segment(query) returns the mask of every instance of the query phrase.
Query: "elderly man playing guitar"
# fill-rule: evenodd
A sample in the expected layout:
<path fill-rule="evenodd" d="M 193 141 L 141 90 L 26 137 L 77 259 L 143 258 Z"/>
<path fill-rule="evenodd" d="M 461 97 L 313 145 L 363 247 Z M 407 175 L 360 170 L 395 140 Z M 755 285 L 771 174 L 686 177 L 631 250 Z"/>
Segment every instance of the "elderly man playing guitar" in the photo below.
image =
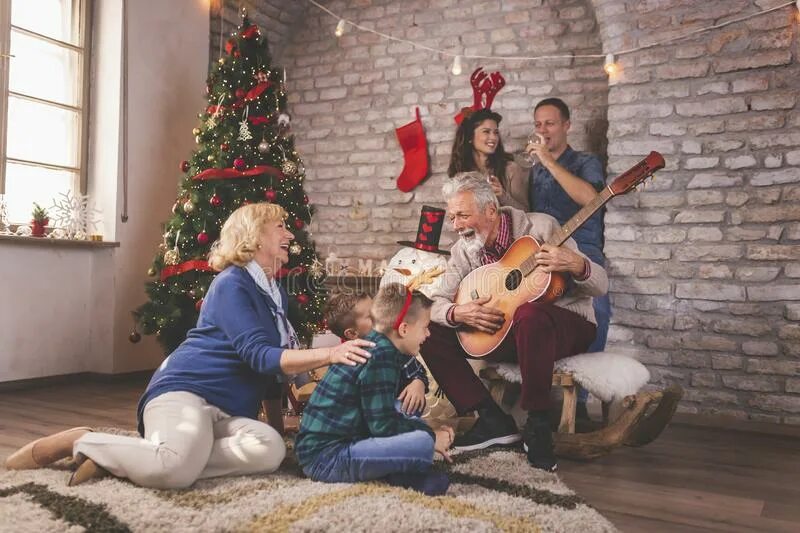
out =
<path fill-rule="evenodd" d="M 511 207 L 500 207 L 491 186 L 480 173 L 466 172 L 455 176 L 442 187 L 449 218 L 460 239 L 453 245 L 441 288 L 433 294 L 431 335 L 421 348 L 421 353 L 434 377 L 460 414 L 477 409 L 479 418 L 471 430 L 455 439 L 454 448 L 464 450 L 475 450 L 498 444 L 509 444 L 523 439 L 529 463 L 540 470 L 555 471 L 557 466 L 548 416 L 551 381 L 555 361 L 585 351 L 594 339 L 597 328 L 591 298 L 607 293 L 608 279 L 604 269 L 579 252 L 575 243 L 553 217 L 539 213 L 527 213 Z M 519 363 L 522 379 L 522 407 L 529 412 L 521 437 L 514 420 L 495 403 L 467 360 L 469 356 L 483 356 L 493 361 L 515 361 Z"/>

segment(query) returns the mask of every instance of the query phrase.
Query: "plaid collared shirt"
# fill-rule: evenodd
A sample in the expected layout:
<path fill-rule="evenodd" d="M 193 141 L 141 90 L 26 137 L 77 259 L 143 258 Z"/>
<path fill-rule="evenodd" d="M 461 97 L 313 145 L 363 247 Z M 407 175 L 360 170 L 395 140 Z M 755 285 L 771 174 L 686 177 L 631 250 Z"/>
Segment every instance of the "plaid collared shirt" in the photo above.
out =
<path fill-rule="evenodd" d="M 483 247 L 481 255 L 481 261 L 482 265 L 487 265 L 498 261 L 508 249 L 512 243 L 511 234 L 511 223 L 510 216 L 503 212 L 500 217 L 500 222 L 498 230 L 498 234 L 493 246 L 489 247 Z"/>
<path fill-rule="evenodd" d="M 300 465 L 304 467 L 313 463 L 319 454 L 333 447 L 373 437 L 387 437 L 418 430 L 423 430 L 434 436 L 428 425 L 420 420 L 409 419 L 395 409 L 398 387 L 404 373 L 404 368 L 409 361 L 409 356 L 399 352 L 387 337 L 373 330 L 363 338 L 377 343 L 371 350 L 371 358 L 363 365 L 332 365 L 317 386 L 303 412 L 300 430 L 295 442 L 295 452 Z"/>
<path fill-rule="evenodd" d="M 411 357 L 403 367 L 400 381 L 398 387 L 398 394 L 415 379 L 419 379 L 424 383 L 426 395 L 429 391 L 429 381 L 425 367 L 420 362 L 416 357 Z"/>

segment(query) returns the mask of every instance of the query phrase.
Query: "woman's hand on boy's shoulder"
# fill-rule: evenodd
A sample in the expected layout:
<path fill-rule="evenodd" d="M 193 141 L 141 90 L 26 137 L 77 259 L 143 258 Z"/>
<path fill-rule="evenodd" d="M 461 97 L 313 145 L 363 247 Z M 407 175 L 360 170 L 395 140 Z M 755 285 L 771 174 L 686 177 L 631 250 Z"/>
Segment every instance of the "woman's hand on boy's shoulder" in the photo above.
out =
<path fill-rule="evenodd" d="M 375 346 L 375 343 L 364 339 L 354 339 L 343 343 L 337 346 L 330 348 L 329 357 L 329 364 L 344 364 L 350 366 L 355 366 L 358 364 L 364 364 L 372 356 L 365 348 L 371 348 Z"/>

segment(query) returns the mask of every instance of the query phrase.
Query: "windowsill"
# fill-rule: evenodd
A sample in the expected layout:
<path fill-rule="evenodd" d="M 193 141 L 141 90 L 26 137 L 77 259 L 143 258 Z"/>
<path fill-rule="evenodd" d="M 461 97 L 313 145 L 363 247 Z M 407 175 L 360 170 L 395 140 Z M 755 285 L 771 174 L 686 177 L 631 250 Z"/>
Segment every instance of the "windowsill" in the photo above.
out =
<path fill-rule="evenodd" d="M 85 241 L 69 239 L 57 239 L 45 237 L 38 237 L 11 235 L 0 235 L 0 245 L 9 243 L 42 247 L 63 248 L 78 248 L 89 249 L 112 248 L 119 247 L 121 243 L 110 241 L 93 241 L 85 240 Z"/>

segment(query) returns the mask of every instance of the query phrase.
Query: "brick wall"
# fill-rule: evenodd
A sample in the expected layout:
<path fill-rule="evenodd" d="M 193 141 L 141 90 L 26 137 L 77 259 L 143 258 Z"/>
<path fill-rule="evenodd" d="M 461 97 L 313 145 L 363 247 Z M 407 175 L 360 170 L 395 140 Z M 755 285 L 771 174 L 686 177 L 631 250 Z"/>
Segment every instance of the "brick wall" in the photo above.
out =
<path fill-rule="evenodd" d="M 643 192 L 616 198 L 609 205 L 606 234 L 614 313 L 610 346 L 634 353 L 649 365 L 655 383 L 679 382 L 687 389 L 682 411 L 722 414 L 744 419 L 800 424 L 800 160 L 800 113 L 797 108 L 799 70 L 796 26 L 790 26 L 788 9 L 682 41 L 620 57 L 623 73 L 609 83 L 598 60 L 549 62 L 525 65 L 467 61 L 459 77 L 449 74 L 451 60 L 351 29 L 339 40 L 332 36 L 336 20 L 304 2 L 284 3 L 267 1 L 254 19 L 281 38 L 270 38 L 288 72 L 290 100 L 299 150 L 308 168 L 307 188 L 319 211 L 312 228 L 322 255 L 335 249 L 340 256 L 383 259 L 397 251 L 396 241 L 414 235 L 420 204 L 438 202 L 454 132 L 453 113 L 471 101 L 467 75 L 478 65 L 502 70 L 508 81 L 493 107 L 505 116 L 501 128 L 508 149 L 522 145 L 538 99 L 560 95 L 574 107 L 573 146 L 607 155 L 610 175 L 617 175 L 652 150 L 663 152 L 668 165 Z M 651 43 L 783 3 L 770 0 L 569 0 L 419 1 L 335 0 L 324 4 L 334 11 L 365 26 L 439 48 L 491 55 L 521 55 L 607 52 Z M 393 183 L 403 164 L 393 129 L 412 120 L 415 105 L 420 105 L 430 147 L 433 175 L 411 194 L 399 193 Z M 233 1 L 225 10 L 235 16 Z"/>

